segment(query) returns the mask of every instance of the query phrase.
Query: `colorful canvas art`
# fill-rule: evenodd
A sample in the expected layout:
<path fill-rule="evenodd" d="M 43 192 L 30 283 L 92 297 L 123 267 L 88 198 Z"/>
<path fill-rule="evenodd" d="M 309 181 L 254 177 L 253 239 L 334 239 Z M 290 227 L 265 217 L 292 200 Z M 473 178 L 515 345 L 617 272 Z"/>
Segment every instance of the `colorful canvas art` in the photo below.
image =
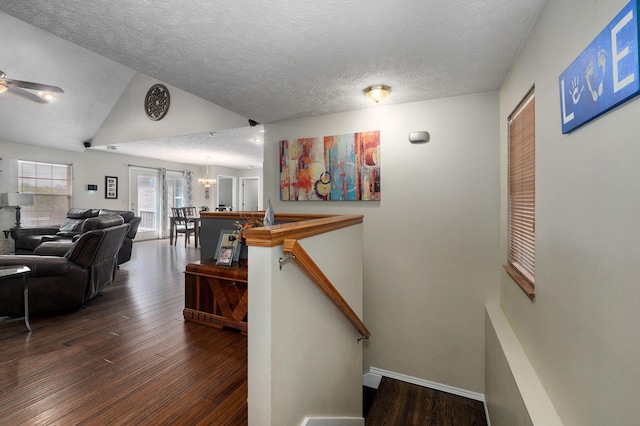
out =
<path fill-rule="evenodd" d="M 280 196 L 281 200 L 374 201 L 381 200 L 380 183 L 380 131 L 371 131 L 341 135 L 280 141 Z"/>

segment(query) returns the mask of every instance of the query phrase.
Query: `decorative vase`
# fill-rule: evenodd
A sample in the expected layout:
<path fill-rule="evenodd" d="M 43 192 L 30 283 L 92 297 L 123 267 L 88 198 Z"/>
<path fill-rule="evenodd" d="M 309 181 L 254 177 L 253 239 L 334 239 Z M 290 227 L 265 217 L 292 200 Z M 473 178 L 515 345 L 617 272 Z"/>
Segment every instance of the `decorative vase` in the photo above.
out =
<path fill-rule="evenodd" d="M 244 240 L 240 242 L 239 264 L 245 266 L 247 265 L 248 261 L 248 247 Z"/>

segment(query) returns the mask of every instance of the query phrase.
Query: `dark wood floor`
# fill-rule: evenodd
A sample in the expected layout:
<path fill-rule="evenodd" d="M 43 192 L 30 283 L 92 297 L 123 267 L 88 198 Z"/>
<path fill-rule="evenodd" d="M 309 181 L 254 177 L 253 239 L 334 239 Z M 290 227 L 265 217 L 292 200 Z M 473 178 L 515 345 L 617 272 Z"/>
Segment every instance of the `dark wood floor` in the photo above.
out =
<path fill-rule="evenodd" d="M 182 315 L 184 304 L 184 270 L 187 263 L 199 259 L 200 252 L 192 247 L 170 246 L 167 240 L 134 243 L 134 258 L 117 272 L 116 282 L 84 308 L 61 316 L 32 318 L 33 333 L 26 333 L 23 321 L 0 325 L 0 425 L 101 425 L 105 424 L 148 425 L 247 425 L 247 338 L 237 332 L 217 329 L 184 321 Z M 479 402 L 384 378 L 366 417 L 366 426 L 387 425 L 486 425 L 483 406 Z"/>
<path fill-rule="evenodd" d="M 408 383 L 383 377 L 380 386 L 374 395 L 369 395 L 371 402 L 366 418 L 365 425 L 370 426 L 407 426 L 411 425 L 430 426 L 486 426 L 487 424 L 483 403 L 462 397 Z"/>
<path fill-rule="evenodd" d="M 32 318 L 33 333 L 27 333 L 22 322 L 0 325 L 0 425 L 144 424 L 149 425 L 176 424 L 242 425 L 247 423 L 247 339 L 236 332 L 216 329 L 183 321 L 182 314 L 184 303 L 184 267 L 189 261 L 199 259 L 199 250 L 178 246 L 172 247 L 165 241 L 137 242 L 134 247 L 134 258 L 117 272 L 117 281 L 84 308 L 58 317 Z"/>

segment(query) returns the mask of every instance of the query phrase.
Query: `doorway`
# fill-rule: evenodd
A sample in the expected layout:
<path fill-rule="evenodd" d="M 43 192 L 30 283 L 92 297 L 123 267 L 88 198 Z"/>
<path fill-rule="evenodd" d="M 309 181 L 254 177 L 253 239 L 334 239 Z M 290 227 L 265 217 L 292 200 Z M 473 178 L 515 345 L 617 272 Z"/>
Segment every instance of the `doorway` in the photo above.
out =
<path fill-rule="evenodd" d="M 130 167 L 129 172 L 129 190 L 130 210 L 142 218 L 141 222 L 136 235 L 136 240 L 143 240 L 156 239 L 160 238 L 161 209 L 161 194 L 160 171 L 156 169 Z"/>
<path fill-rule="evenodd" d="M 241 207 L 242 211 L 252 211 L 261 210 L 262 208 L 260 181 L 260 177 L 240 177 L 241 189 Z"/>
<path fill-rule="evenodd" d="M 219 208 L 224 207 L 233 211 L 237 210 L 236 200 L 237 188 L 237 178 L 232 176 L 218 175 L 217 178 L 217 202 L 214 208 Z"/>

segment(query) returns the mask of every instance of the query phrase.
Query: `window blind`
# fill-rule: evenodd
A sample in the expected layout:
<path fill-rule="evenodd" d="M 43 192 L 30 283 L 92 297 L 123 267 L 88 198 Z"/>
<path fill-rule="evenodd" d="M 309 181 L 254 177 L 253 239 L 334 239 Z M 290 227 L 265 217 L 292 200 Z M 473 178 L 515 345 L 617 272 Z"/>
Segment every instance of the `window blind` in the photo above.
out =
<path fill-rule="evenodd" d="M 534 91 L 532 90 L 509 118 L 509 170 L 508 174 L 509 190 L 509 226 L 508 263 L 515 269 L 533 286 L 535 282 L 535 102 Z"/>
<path fill-rule="evenodd" d="M 62 223 L 71 204 L 72 184 L 72 166 L 70 165 L 18 160 L 18 184 L 19 192 L 34 195 L 34 205 L 22 207 L 22 223 L 27 226 L 43 226 Z"/>

